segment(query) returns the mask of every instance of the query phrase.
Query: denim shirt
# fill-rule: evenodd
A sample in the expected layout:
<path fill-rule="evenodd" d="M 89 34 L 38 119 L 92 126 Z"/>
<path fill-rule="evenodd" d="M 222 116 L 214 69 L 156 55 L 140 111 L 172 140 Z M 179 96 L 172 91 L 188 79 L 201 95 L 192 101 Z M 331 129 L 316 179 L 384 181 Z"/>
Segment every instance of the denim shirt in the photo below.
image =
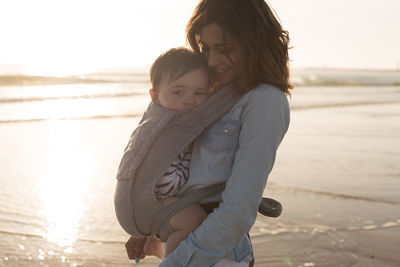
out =
<path fill-rule="evenodd" d="M 190 171 L 190 178 L 180 191 L 179 195 L 189 194 L 199 188 L 226 180 L 226 186 L 221 195 L 204 200 L 203 202 L 221 201 L 219 207 L 212 212 L 203 223 L 183 241 L 179 245 L 160 265 L 173 267 L 182 266 L 201 266 L 208 267 L 225 257 L 238 261 L 252 261 L 252 248 L 247 235 L 254 223 L 257 215 L 258 206 L 261 200 L 268 176 L 272 169 L 275 160 L 276 152 L 289 126 L 290 116 L 288 101 L 284 93 L 275 87 L 267 84 L 263 84 L 244 95 L 227 114 L 222 117 L 198 138 L 193 149 Z"/>

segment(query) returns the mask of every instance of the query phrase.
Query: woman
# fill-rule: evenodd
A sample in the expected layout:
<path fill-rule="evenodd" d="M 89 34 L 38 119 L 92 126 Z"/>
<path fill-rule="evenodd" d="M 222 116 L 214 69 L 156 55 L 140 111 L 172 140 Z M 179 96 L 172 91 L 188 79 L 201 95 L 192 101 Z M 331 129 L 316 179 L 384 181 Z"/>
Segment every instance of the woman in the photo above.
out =
<path fill-rule="evenodd" d="M 258 206 L 261 200 L 268 176 L 273 166 L 277 149 L 288 128 L 289 122 L 289 110 L 287 96 L 292 86 L 289 81 L 288 56 L 289 33 L 282 30 L 281 26 L 270 7 L 262 0 L 201 0 L 195 10 L 187 26 L 187 38 L 190 45 L 195 51 L 204 55 L 213 74 L 214 82 L 221 86 L 230 85 L 241 97 L 234 107 L 197 140 L 193 149 L 189 180 L 181 190 L 181 195 L 189 194 L 202 186 L 226 181 L 226 188 L 220 196 L 204 200 L 203 203 L 217 201 L 219 205 L 196 230 L 191 233 L 159 266 L 223 266 L 252 266 L 253 257 L 251 245 L 248 234 L 256 219 Z"/>

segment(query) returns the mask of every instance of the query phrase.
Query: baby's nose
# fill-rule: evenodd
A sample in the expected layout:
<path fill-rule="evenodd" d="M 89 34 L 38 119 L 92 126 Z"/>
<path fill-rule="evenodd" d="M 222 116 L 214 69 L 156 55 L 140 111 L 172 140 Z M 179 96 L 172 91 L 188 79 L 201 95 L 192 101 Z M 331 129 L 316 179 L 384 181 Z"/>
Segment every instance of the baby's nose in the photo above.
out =
<path fill-rule="evenodd" d="M 192 96 L 190 96 L 185 99 L 185 104 L 190 105 L 194 105 L 195 101 L 194 102 L 194 97 Z"/>

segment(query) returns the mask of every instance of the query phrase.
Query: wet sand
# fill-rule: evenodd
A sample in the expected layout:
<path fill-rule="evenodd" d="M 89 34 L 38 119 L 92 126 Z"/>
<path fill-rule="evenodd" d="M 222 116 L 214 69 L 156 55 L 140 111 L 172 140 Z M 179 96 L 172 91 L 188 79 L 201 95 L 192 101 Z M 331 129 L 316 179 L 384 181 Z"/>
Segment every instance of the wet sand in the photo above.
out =
<path fill-rule="evenodd" d="M 400 225 L 400 197 L 398 193 L 400 188 L 400 105 L 396 103 L 294 110 L 289 131 L 279 150 L 277 160 L 264 195 L 278 199 L 284 206 L 284 213 L 277 219 L 259 217 L 251 231 L 257 266 L 355 266 L 373 267 L 400 266 Z M 0 124 L 0 158 L 2 165 L 0 176 L 2 183 L 0 225 L 0 266 L 131 266 L 136 264 L 127 260 L 123 244 L 128 237 L 120 228 L 115 219 L 113 208 L 114 179 L 123 148 L 138 119 L 123 118 L 115 119 L 14 123 Z M 49 212 L 53 209 L 44 205 L 49 192 L 37 185 L 46 177 L 41 166 L 51 166 L 61 161 L 59 175 L 71 169 L 78 169 L 62 179 L 70 180 L 77 175 L 76 188 L 82 189 L 69 194 L 65 210 L 83 207 L 70 230 L 75 237 L 68 245 L 57 243 L 66 236 L 49 236 L 51 228 L 62 223 L 55 218 L 55 225 L 49 223 Z M 137 266 L 156 266 L 159 261 L 149 256 Z M 57 193 L 61 194 L 68 189 L 67 184 L 58 182 Z M 90 170 L 81 177 L 79 171 L 84 169 Z M 76 204 L 71 199 L 79 200 Z"/>
<path fill-rule="evenodd" d="M 290 129 L 279 150 L 275 167 L 270 176 L 268 187 L 264 194 L 280 200 L 284 207 L 284 212 L 279 219 L 258 218 L 252 230 L 257 266 L 361 266 L 367 267 L 386 266 L 400 266 L 399 250 L 400 246 L 400 197 L 398 193 L 400 188 L 400 119 L 400 104 L 395 104 L 353 106 L 292 111 L 292 120 Z"/>

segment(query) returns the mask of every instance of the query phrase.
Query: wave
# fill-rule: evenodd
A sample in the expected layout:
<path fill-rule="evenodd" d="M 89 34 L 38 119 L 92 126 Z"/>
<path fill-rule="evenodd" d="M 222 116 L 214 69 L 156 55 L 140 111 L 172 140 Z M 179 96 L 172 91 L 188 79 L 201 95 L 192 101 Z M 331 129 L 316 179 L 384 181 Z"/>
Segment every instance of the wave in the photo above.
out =
<path fill-rule="evenodd" d="M 313 189 L 311 189 L 299 187 L 281 186 L 281 185 L 274 184 L 276 190 L 283 190 L 287 192 L 294 192 L 305 193 L 313 195 L 326 196 L 339 199 L 354 200 L 369 202 L 385 204 L 394 205 L 400 205 L 399 201 L 385 199 L 381 199 L 363 196 L 349 195 L 347 194 L 331 192 Z"/>
<path fill-rule="evenodd" d="M 126 97 L 133 96 L 142 95 L 145 93 L 135 92 L 131 92 L 127 93 L 107 94 L 83 95 L 60 96 L 33 97 L 11 98 L 8 98 L 0 99 L 0 103 L 13 103 L 24 102 L 43 101 L 47 100 L 74 99 L 79 99 L 83 98 L 87 99 L 104 98 L 109 98 Z"/>
<path fill-rule="evenodd" d="M 125 118 L 136 118 L 143 115 L 143 111 L 135 113 L 117 114 L 103 114 L 91 116 L 67 117 L 48 117 L 32 118 L 0 119 L 0 124 L 13 123 L 22 123 L 37 122 L 51 120 L 81 120 L 102 119 Z M 320 104 L 298 105 L 292 105 L 290 110 L 322 109 L 320 108 L 334 108 L 354 106 L 371 105 L 380 105 L 395 104 L 400 103 L 400 101 L 384 101 L 378 102 L 380 101 L 372 102 L 374 101 L 368 102 L 360 102 L 342 103 Z M 125 96 L 125 94 L 121 94 L 120 96 Z"/>
<path fill-rule="evenodd" d="M 292 80 L 295 85 L 314 86 L 400 86 L 400 71 L 390 70 L 368 70 L 346 69 L 325 69 L 303 68 L 293 69 L 291 73 L 292 75 Z"/>
<path fill-rule="evenodd" d="M 351 79 L 337 79 L 317 78 L 303 77 L 301 82 L 298 82 L 294 85 L 301 86 L 400 86 L 400 81 L 372 81 L 364 80 L 366 81 Z"/>
<path fill-rule="evenodd" d="M 383 101 L 360 101 L 354 102 L 334 103 L 313 104 L 301 104 L 293 105 L 291 106 L 291 110 L 301 110 L 310 109 L 329 108 L 336 108 L 343 107 L 358 106 L 379 105 L 387 105 L 400 103 L 400 101 L 398 100 L 389 101 L 385 101 L 381 100 Z"/>
<path fill-rule="evenodd" d="M 124 118 L 136 118 L 143 115 L 142 113 L 133 113 L 129 114 L 121 114 L 101 115 L 88 116 L 74 117 L 54 117 L 34 118 L 13 119 L 6 119 L 0 120 L 0 124 L 11 123 L 19 123 L 36 122 L 52 120 L 84 120 L 99 119 L 103 119 Z"/>
<path fill-rule="evenodd" d="M 96 73 L 94 74 L 88 74 L 76 76 L 67 76 L 63 77 L 51 76 L 42 76 L 20 75 L 0 75 L 0 86 L 24 86 L 47 85 L 70 84 L 83 84 L 106 83 L 148 83 L 148 77 L 142 73 L 131 73 L 127 74 L 121 73 Z"/>
<path fill-rule="evenodd" d="M 126 241 L 109 240 L 99 239 L 77 238 L 75 242 L 86 242 L 93 243 L 112 244 L 125 244 Z M 14 235 L 26 237 L 39 238 L 45 238 L 46 236 L 36 233 L 28 233 L 13 231 L 8 231 L 0 230 L 0 234 Z"/>

